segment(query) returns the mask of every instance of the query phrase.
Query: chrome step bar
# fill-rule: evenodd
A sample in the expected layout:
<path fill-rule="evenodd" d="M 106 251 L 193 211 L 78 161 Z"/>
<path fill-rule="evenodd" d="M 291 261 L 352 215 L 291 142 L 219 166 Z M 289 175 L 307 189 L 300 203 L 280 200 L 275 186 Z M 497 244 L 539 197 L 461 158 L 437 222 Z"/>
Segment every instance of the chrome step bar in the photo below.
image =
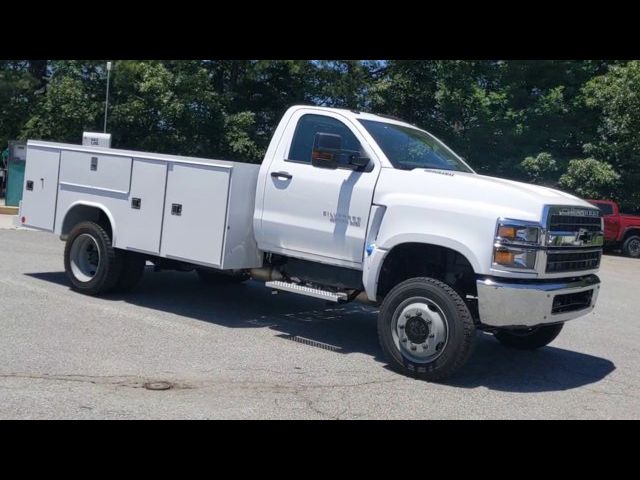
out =
<path fill-rule="evenodd" d="M 281 281 L 270 281 L 265 283 L 265 286 L 276 290 L 289 292 L 312 297 L 336 303 L 343 301 L 347 301 L 348 295 L 342 292 L 333 292 L 310 287 L 303 286 L 293 283 Z"/>

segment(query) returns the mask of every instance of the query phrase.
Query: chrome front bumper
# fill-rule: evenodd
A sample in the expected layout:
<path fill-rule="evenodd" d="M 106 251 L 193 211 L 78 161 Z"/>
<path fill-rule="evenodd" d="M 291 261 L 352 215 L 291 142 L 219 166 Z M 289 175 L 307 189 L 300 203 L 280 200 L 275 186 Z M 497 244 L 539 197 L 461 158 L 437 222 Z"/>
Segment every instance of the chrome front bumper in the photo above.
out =
<path fill-rule="evenodd" d="M 515 282 L 495 277 L 477 279 L 478 304 L 480 320 L 482 324 L 493 327 L 529 327 L 545 324 L 562 322 L 582 316 L 592 311 L 595 305 L 600 287 L 600 279 L 595 275 L 589 275 L 569 281 L 537 282 Z"/>

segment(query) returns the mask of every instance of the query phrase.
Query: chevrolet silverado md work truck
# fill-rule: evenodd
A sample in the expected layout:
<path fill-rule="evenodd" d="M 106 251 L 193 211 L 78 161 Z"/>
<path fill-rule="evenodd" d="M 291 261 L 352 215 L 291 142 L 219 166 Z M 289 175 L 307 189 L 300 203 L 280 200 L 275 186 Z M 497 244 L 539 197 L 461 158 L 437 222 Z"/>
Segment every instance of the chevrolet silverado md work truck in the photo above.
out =
<path fill-rule="evenodd" d="M 390 364 L 397 370 L 427 380 L 442 380 L 464 365 L 471 352 L 477 329 L 489 331 L 506 346 L 524 349 L 540 348 L 555 339 L 565 321 L 588 314 L 594 308 L 600 284 L 597 276 L 603 244 L 603 223 L 598 207 L 560 191 L 476 174 L 459 156 L 427 131 L 393 118 L 354 111 L 295 105 L 281 118 L 261 165 L 30 140 L 28 144 L 24 191 L 19 217 L 23 225 L 57 234 L 65 241 L 64 266 L 73 290 L 93 295 L 130 288 L 141 278 L 147 260 L 158 269 L 195 270 L 206 283 L 242 282 L 252 277 L 272 289 L 341 303 L 355 300 L 379 306 L 378 327 L 380 344 Z"/>

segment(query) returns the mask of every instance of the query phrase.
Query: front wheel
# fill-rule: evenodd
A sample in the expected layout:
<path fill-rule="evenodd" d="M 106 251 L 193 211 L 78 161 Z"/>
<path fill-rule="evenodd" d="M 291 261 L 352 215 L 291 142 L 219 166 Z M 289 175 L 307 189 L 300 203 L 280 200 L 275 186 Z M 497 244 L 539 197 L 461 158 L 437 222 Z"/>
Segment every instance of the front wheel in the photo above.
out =
<path fill-rule="evenodd" d="M 399 284 L 391 290 L 382 303 L 378 319 L 378 334 L 382 349 L 391 366 L 399 372 L 428 381 L 440 381 L 450 376 L 463 366 L 471 354 L 475 338 L 475 327 L 472 317 L 466 304 L 456 291 L 446 284 L 433 278 L 420 277 L 407 280 Z"/>
<path fill-rule="evenodd" d="M 545 325 L 527 329 L 503 329 L 497 330 L 494 334 L 497 340 L 504 345 L 513 348 L 523 350 L 534 350 L 545 346 L 552 342 L 559 334 L 563 327 L 563 323 L 557 324 Z"/>

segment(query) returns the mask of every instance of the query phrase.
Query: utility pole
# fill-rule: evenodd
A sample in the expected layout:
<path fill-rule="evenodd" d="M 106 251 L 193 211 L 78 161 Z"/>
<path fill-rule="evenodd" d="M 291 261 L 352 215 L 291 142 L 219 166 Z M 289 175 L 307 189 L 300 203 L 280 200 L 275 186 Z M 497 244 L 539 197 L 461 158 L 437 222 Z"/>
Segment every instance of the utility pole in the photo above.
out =
<path fill-rule="evenodd" d="M 107 120 L 107 116 L 109 97 L 110 72 L 112 64 L 112 62 L 108 61 L 107 64 L 107 76 L 106 97 L 105 103 L 104 124 L 104 129 L 103 133 L 106 133 Z"/>

